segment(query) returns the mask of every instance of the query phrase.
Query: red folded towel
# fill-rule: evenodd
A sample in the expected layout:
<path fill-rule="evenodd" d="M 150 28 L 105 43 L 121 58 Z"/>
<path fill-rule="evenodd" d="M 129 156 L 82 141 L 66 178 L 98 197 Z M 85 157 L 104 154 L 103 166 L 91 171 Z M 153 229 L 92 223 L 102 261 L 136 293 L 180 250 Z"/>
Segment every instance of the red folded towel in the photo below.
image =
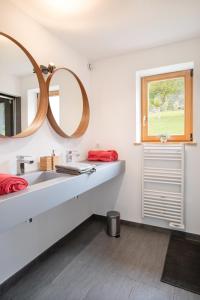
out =
<path fill-rule="evenodd" d="M 13 176 L 9 174 L 0 174 L 0 195 L 2 195 L 15 192 L 22 190 L 23 190 L 28 186 L 28 182 L 23 178 L 17 176 Z"/>
<path fill-rule="evenodd" d="M 107 151 L 99 150 L 92 150 L 88 152 L 88 160 L 91 161 L 102 161 L 109 162 L 118 160 L 118 153 L 114 150 L 105 150 Z"/>

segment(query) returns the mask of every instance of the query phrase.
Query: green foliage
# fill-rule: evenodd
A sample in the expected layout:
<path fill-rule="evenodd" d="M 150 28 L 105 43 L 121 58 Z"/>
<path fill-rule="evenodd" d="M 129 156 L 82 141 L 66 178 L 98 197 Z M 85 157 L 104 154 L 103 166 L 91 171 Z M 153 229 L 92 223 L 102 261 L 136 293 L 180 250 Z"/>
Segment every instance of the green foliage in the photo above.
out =
<path fill-rule="evenodd" d="M 149 92 L 150 108 L 156 107 L 156 108 L 164 106 L 168 107 L 168 102 L 171 110 L 174 102 L 178 100 L 179 102 L 183 102 L 184 98 L 184 79 L 182 78 L 174 78 L 176 79 L 171 79 L 156 81 L 152 81 L 149 85 Z M 160 103 L 160 106 L 158 106 L 158 103 Z"/>
<path fill-rule="evenodd" d="M 160 99 L 156 98 L 154 98 L 150 99 L 150 101 L 151 105 L 157 108 L 159 108 L 160 107 L 162 103 Z"/>

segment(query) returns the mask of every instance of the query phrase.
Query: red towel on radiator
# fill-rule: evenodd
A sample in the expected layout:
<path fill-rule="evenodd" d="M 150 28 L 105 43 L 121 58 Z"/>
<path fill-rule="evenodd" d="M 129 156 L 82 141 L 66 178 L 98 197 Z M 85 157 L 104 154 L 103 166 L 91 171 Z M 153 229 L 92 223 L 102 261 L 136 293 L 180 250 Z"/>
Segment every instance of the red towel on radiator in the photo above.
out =
<path fill-rule="evenodd" d="M 114 150 L 105 150 L 107 151 L 99 150 L 92 150 L 88 152 L 88 160 L 91 161 L 102 161 L 109 162 L 118 160 L 118 153 Z"/>
<path fill-rule="evenodd" d="M 28 182 L 23 178 L 16 176 L 15 176 L 8 174 L 0 174 L 0 195 L 8 194 L 11 193 L 16 192 L 22 190 L 23 190 L 28 186 Z"/>

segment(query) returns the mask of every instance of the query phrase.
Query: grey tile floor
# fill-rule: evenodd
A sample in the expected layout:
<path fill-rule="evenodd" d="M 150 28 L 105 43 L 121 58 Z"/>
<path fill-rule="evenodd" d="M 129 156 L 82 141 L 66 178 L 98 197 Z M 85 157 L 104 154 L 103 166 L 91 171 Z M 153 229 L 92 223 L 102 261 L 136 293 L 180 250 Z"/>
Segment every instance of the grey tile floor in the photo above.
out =
<path fill-rule="evenodd" d="M 108 237 L 105 232 L 103 222 L 94 220 L 86 223 L 64 242 L 61 247 L 30 269 L 30 271 L 5 293 L 1 296 L 0 300 L 91 300 L 195 300 L 200 299 L 200 296 L 166 284 L 161 282 L 160 279 L 169 240 L 169 234 L 161 232 L 155 232 L 150 230 L 124 225 L 121 226 L 121 237 L 117 239 Z"/>

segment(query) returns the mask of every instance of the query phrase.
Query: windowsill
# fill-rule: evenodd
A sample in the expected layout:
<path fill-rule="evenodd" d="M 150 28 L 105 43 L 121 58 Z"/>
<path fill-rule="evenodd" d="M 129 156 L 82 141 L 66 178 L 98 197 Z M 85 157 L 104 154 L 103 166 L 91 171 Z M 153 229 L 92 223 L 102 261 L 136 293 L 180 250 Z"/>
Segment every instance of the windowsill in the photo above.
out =
<path fill-rule="evenodd" d="M 196 141 L 182 142 L 177 142 L 179 141 L 175 142 L 168 142 L 164 143 L 158 142 L 144 142 L 140 141 L 142 142 L 135 142 L 132 144 L 136 145 L 151 144 L 180 144 L 193 145 L 197 145 L 197 142 Z"/>

